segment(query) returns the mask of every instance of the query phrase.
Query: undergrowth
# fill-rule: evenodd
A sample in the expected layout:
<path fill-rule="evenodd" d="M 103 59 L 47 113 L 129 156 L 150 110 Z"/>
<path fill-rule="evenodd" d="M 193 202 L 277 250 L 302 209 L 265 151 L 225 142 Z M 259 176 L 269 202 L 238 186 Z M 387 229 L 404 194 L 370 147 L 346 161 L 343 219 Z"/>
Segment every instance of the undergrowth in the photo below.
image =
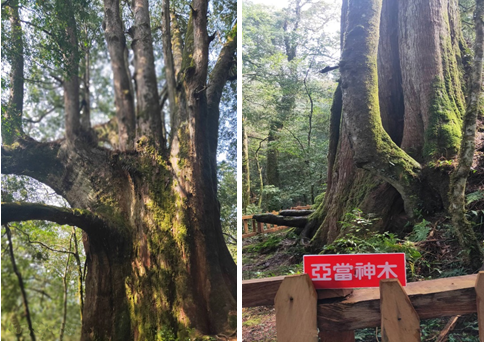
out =
<path fill-rule="evenodd" d="M 406 254 L 406 266 L 408 282 L 470 274 L 478 272 L 464 265 L 457 241 L 446 219 L 421 218 L 415 225 L 409 224 L 408 234 L 401 237 L 389 232 L 375 233 L 374 226 L 380 219 L 371 214 L 366 214 L 357 208 L 345 215 L 341 225 L 345 234 L 330 244 L 323 246 L 318 253 L 325 254 L 388 253 L 401 252 Z M 243 279 L 250 279 L 284 275 L 298 274 L 303 272 L 302 258 L 305 253 L 305 247 L 301 245 L 299 237 L 291 230 L 254 236 L 243 241 Z M 460 316 L 454 329 L 447 336 L 449 342 L 478 341 L 477 316 L 473 315 Z M 265 307 L 264 311 L 255 309 L 244 309 L 251 314 L 243 324 L 243 331 L 248 330 L 266 332 L 265 341 L 274 341 L 274 337 L 268 332 L 268 318 L 272 316 Z M 434 341 L 450 318 L 435 318 L 421 321 L 421 341 Z M 363 342 L 382 341 L 379 327 L 355 330 L 355 340 Z M 476 208 L 468 210 L 468 217 L 478 230 L 483 228 L 483 210 Z M 470 194 L 468 200 L 472 203 L 482 202 L 483 196 Z M 258 320 L 257 313 L 261 313 L 263 321 Z"/>

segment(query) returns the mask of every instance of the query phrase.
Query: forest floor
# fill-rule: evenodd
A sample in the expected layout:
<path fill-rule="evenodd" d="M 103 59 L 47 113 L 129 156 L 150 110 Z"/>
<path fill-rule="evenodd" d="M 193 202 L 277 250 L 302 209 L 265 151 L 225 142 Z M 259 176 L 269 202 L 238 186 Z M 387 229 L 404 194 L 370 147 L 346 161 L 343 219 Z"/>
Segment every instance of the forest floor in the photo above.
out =
<path fill-rule="evenodd" d="M 283 275 L 302 273 L 304 248 L 299 245 L 299 239 L 289 230 L 255 236 L 243 240 L 242 246 L 243 264 L 243 280 Z M 415 244 L 423 257 L 416 267 L 412 275 L 408 276 L 408 282 L 440 277 L 445 277 L 469 274 L 473 272 L 462 267 L 456 257 L 458 255 L 454 239 L 443 234 L 442 230 L 438 230 L 439 224 L 435 223 L 425 240 Z M 276 342 L 276 334 L 275 311 L 273 306 L 263 306 L 242 309 L 242 342 Z M 445 340 L 452 342 L 478 342 L 478 329 L 477 316 L 475 314 L 458 317 L 454 329 L 447 333 Z M 446 317 L 427 320 L 422 320 L 421 325 L 421 333 L 422 341 L 435 342 L 446 325 L 453 318 Z M 368 328 L 355 331 L 355 341 L 360 342 L 381 342 L 380 328 Z"/>

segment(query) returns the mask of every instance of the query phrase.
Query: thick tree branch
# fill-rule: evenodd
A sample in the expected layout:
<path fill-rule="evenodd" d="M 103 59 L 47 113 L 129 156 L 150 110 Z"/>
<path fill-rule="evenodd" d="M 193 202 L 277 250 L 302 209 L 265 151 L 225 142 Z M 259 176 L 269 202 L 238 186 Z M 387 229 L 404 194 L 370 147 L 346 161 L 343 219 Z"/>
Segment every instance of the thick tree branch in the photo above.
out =
<path fill-rule="evenodd" d="M 1 219 L 1 224 L 3 225 L 11 222 L 15 222 L 31 220 L 47 220 L 62 225 L 72 225 L 80 228 L 88 233 L 105 229 L 106 226 L 103 220 L 90 212 L 85 210 L 65 208 L 36 203 L 14 202 L 8 203 L 2 202 L 1 205 L 2 214 Z"/>
<path fill-rule="evenodd" d="M 1 172 L 4 174 L 24 175 L 32 177 L 48 185 L 56 190 L 56 186 L 63 175 L 65 169 L 58 156 L 60 152 L 61 145 L 59 141 L 53 142 L 41 143 L 29 138 L 18 139 L 14 145 L 1 146 Z"/>
<path fill-rule="evenodd" d="M 308 216 L 289 216 L 283 217 L 285 216 L 276 215 L 268 213 L 269 214 L 263 214 L 253 215 L 253 219 L 259 222 L 292 227 L 305 227 L 308 221 Z"/>
<path fill-rule="evenodd" d="M 219 102 L 222 94 L 222 91 L 229 77 L 229 71 L 235 62 L 235 54 L 237 47 L 237 25 L 234 26 L 228 35 L 227 40 L 220 53 L 219 57 L 213 70 L 209 77 L 209 84 L 207 88 L 207 96 L 209 109 L 214 106 L 219 106 Z"/>

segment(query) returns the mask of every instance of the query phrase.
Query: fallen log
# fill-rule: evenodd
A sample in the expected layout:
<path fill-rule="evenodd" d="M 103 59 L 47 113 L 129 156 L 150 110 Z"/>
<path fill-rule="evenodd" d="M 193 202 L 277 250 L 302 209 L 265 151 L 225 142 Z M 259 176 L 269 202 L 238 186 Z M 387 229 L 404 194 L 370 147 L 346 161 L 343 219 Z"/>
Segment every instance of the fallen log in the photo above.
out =
<path fill-rule="evenodd" d="M 256 214 L 258 215 L 253 215 L 253 219 L 259 222 L 264 223 L 275 224 L 280 226 L 297 227 L 305 227 L 308 221 L 308 217 L 286 217 L 278 215 L 270 214 Z"/>
<path fill-rule="evenodd" d="M 281 210 L 279 213 L 280 216 L 306 216 L 310 215 L 315 211 L 313 210 Z"/>

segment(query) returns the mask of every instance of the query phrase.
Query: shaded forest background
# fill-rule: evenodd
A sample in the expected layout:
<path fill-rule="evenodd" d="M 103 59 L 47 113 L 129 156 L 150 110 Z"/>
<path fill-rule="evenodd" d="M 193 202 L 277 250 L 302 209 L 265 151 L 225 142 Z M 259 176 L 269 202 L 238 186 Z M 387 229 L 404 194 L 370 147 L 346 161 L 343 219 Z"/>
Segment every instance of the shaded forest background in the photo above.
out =
<path fill-rule="evenodd" d="M 326 67 L 338 64 L 340 39 L 338 31 L 340 8 L 338 3 L 331 1 L 316 1 L 302 8 L 303 2 L 293 2 L 290 8 L 279 10 L 245 1 L 243 5 L 244 24 L 243 29 L 243 213 L 250 213 L 277 210 L 297 205 L 313 204 L 316 197 L 324 191 L 327 170 L 326 155 L 328 150 L 330 110 L 338 76 L 333 72 L 324 75 L 318 72 Z"/>

